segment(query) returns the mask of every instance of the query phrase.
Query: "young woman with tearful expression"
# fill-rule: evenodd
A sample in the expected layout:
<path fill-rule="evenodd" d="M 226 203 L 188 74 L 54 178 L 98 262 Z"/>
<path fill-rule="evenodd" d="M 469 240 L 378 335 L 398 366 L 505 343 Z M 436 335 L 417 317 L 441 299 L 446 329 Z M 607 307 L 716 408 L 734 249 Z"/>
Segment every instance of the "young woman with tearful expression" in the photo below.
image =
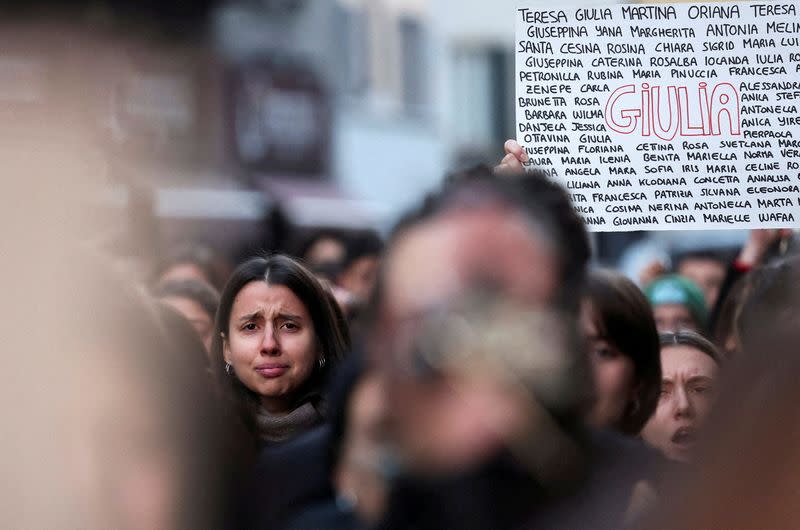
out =
<path fill-rule="evenodd" d="M 297 296 L 288 287 L 260 282 L 251 282 L 239 292 L 234 302 L 228 340 L 225 341 L 224 358 L 241 382 L 260 396 L 260 403 L 268 412 L 280 414 L 291 410 L 294 392 L 308 380 L 316 364 L 323 359 L 308 312 Z"/>
<path fill-rule="evenodd" d="M 325 412 L 323 388 L 332 366 L 338 363 L 349 346 L 349 337 L 346 323 L 333 297 L 307 269 L 287 256 L 275 255 L 266 258 L 253 258 L 236 269 L 223 292 L 217 317 L 215 341 L 213 347 L 215 366 L 222 379 L 222 386 L 245 424 L 262 444 L 284 442 L 322 422 Z"/>

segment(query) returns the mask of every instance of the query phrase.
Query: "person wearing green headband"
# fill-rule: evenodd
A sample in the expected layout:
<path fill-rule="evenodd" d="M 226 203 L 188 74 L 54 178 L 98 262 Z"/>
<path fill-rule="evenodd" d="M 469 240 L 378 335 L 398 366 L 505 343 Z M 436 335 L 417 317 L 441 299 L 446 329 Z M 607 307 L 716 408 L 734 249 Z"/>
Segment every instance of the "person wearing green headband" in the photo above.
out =
<path fill-rule="evenodd" d="M 653 308 L 657 328 L 659 333 L 670 332 L 686 329 L 703 332 L 707 326 L 708 312 L 702 291 L 693 281 L 678 275 L 667 275 L 656 280 L 645 288 L 645 293 Z"/>

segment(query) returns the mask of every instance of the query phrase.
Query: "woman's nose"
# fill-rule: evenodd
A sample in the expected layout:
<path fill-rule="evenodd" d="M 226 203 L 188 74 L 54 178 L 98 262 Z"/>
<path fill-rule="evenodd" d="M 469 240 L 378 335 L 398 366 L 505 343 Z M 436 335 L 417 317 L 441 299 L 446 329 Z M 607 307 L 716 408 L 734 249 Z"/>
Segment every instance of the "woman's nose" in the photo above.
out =
<path fill-rule="evenodd" d="M 265 329 L 264 336 L 261 345 L 261 354 L 273 355 L 279 353 L 279 344 L 276 337 L 274 328 L 271 326 L 267 326 Z"/>
<path fill-rule="evenodd" d="M 675 413 L 676 417 L 692 416 L 692 403 L 685 388 L 681 387 L 678 387 L 674 395 L 674 399 Z"/>

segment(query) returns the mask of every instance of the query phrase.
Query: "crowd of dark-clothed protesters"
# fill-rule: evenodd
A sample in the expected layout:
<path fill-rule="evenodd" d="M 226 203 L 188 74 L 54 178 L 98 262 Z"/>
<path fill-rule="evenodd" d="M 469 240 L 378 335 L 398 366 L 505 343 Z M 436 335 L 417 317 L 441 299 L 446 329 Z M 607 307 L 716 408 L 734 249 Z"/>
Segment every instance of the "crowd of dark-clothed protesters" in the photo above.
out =
<path fill-rule="evenodd" d="M 654 264 L 634 279 L 594 263 L 589 235 L 563 187 L 527 164 L 525 149 L 509 139 L 499 164 L 453 172 L 395 223 L 391 231 L 318 229 L 278 249 L 266 245 L 238 262 L 195 240 L 172 246 L 165 253 L 141 247 L 126 253 L 86 237 L 66 190 L 40 188 L 37 178 L 54 171 L 76 183 L 88 181 L 80 124 L 63 115 L 57 125 L 37 124 L 35 144 L 3 138 L 1 153 L 7 172 L 27 175 L 5 196 L 25 198 L 24 207 L 11 200 L 0 209 L 6 251 L 2 261 L 6 379 L 0 392 L 7 427 L 0 443 L 8 462 L 0 516 L 4 528 L 299 530 L 707 529 L 798 528 L 800 499 L 800 355 L 800 260 L 791 250 L 792 230 L 752 230 L 742 248 L 730 259 L 705 251 L 680 255 L 671 271 Z"/>
<path fill-rule="evenodd" d="M 189 245 L 164 258 L 141 283 L 101 251 L 64 249 L 72 264 L 56 275 L 81 297 L 54 297 L 38 317 L 58 320 L 81 339 L 76 344 L 92 361 L 82 383 L 98 401 L 73 420 L 90 479 L 79 527 L 272 529 L 509 528 L 704 528 L 720 518 L 727 528 L 751 527 L 766 518 L 751 498 L 777 504 L 769 513 L 777 525 L 794 521 L 793 399 L 798 371 L 794 361 L 797 259 L 787 256 L 765 259 L 786 232 L 754 231 L 736 261 L 727 265 L 711 309 L 699 283 L 678 272 L 660 274 L 642 288 L 616 271 L 592 267 L 588 234 L 561 187 L 537 172 L 513 173 L 481 167 L 453 174 L 399 221 L 390 234 L 319 232 L 300 244 L 297 256 L 265 251 L 238 264 L 228 275 L 210 248 Z M 74 336 L 57 326 L 51 339 L 59 343 Z"/>

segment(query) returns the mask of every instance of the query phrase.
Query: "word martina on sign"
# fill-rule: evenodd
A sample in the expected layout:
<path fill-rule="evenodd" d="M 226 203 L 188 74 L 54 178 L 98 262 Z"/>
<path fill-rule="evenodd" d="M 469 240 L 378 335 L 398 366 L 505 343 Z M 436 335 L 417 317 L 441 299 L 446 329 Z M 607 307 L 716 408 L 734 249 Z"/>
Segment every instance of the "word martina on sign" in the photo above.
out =
<path fill-rule="evenodd" d="M 703 3 L 658 5 L 613 5 L 608 7 L 549 10 L 523 5 L 517 11 L 516 51 L 517 79 L 517 140 L 524 146 L 533 164 L 568 188 L 575 208 L 593 231 L 773 227 L 795 227 L 800 219 L 800 22 L 797 17 L 798 1 L 780 2 Z"/>

